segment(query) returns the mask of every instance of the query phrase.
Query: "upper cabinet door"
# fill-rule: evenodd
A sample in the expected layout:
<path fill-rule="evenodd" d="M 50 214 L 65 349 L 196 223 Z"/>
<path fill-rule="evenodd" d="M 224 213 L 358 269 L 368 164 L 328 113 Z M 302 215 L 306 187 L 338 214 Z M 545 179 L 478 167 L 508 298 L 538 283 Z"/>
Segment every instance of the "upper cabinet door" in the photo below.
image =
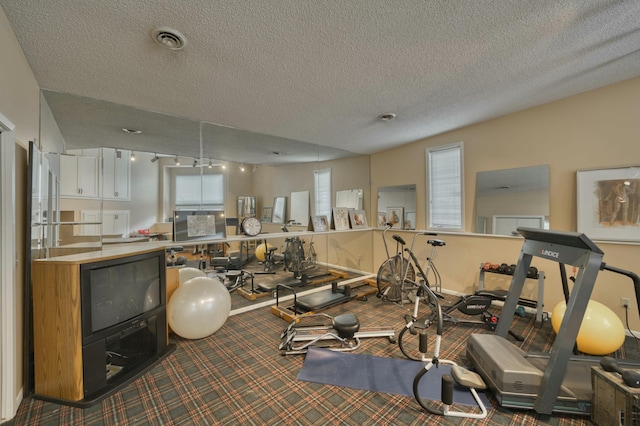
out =
<path fill-rule="evenodd" d="M 98 177 L 99 173 L 98 158 L 94 157 L 89 157 L 69 155 L 60 155 L 60 195 L 64 197 L 96 198 L 99 196 L 98 185 L 99 180 Z"/>
<path fill-rule="evenodd" d="M 130 200 L 130 151 L 124 150 L 119 150 L 120 155 L 117 155 L 116 149 L 107 148 L 103 148 L 102 152 L 103 160 L 103 199 Z"/>

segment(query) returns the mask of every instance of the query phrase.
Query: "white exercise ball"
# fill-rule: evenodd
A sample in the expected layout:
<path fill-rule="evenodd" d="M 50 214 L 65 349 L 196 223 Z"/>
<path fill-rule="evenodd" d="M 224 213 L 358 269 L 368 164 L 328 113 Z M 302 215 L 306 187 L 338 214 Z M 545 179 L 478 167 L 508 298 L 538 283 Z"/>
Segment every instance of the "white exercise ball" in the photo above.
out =
<path fill-rule="evenodd" d="M 183 267 L 185 268 L 180 268 L 179 273 L 179 285 L 181 285 L 192 278 L 198 277 L 202 277 L 207 276 L 205 272 L 199 269 L 191 267 Z"/>
<path fill-rule="evenodd" d="M 176 289 L 169 301 L 167 311 L 169 325 L 176 334 L 186 339 L 198 339 L 206 337 L 216 332 L 226 321 L 229 315 L 231 307 L 231 298 L 227 289 L 219 279 L 204 276 L 192 278 Z"/>

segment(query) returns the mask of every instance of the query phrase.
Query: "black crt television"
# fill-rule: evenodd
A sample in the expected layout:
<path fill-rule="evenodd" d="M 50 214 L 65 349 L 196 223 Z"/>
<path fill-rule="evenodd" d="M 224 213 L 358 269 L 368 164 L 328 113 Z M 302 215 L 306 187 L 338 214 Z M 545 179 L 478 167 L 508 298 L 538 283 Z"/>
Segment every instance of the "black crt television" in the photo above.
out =
<path fill-rule="evenodd" d="M 138 254 L 126 257 L 84 264 L 80 265 L 82 331 L 83 345 L 118 334 L 126 334 L 128 330 L 134 330 L 145 324 L 147 319 L 164 310 L 166 303 L 166 262 L 164 249 Z"/>

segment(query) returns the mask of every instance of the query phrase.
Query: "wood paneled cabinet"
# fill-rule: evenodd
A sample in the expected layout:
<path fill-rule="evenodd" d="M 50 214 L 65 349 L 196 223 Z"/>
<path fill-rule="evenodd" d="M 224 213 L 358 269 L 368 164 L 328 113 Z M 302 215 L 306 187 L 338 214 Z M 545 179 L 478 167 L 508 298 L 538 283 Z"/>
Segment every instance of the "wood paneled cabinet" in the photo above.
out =
<path fill-rule="evenodd" d="M 167 355 L 174 347 L 168 344 L 166 310 L 166 282 L 165 249 L 156 247 L 146 248 L 113 247 L 94 252 L 33 261 L 32 275 L 35 397 L 74 406 L 85 407 L 94 404 L 133 380 Z"/>

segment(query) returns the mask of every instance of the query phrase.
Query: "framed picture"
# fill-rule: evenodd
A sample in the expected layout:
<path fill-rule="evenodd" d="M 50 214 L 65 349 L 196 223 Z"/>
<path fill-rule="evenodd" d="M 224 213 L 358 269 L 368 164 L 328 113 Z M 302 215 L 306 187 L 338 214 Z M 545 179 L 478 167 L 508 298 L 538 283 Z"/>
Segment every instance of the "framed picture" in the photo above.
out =
<path fill-rule="evenodd" d="M 335 230 L 345 230 L 350 229 L 349 224 L 349 209 L 344 207 L 333 207 L 333 226 Z"/>
<path fill-rule="evenodd" d="M 313 216 L 312 219 L 313 231 L 316 232 L 328 231 L 329 230 L 329 226 L 327 218 L 325 215 L 319 215 L 317 216 Z"/>
<path fill-rule="evenodd" d="M 264 207 L 262 208 L 261 221 L 264 222 L 271 222 L 272 218 L 273 211 L 273 207 L 269 206 L 271 207 Z"/>
<path fill-rule="evenodd" d="M 360 229 L 368 227 L 365 212 L 366 211 L 359 209 L 360 210 L 352 209 L 349 211 L 349 215 L 352 229 Z"/>
<path fill-rule="evenodd" d="M 416 212 L 412 210 L 413 211 L 405 211 L 404 218 L 403 229 L 409 229 L 407 230 L 415 229 L 416 223 Z"/>
<path fill-rule="evenodd" d="M 286 196 L 276 196 L 274 199 L 271 222 L 281 224 L 285 224 L 286 206 Z"/>
<path fill-rule="evenodd" d="M 392 224 L 392 228 L 398 228 L 402 229 L 404 222 L 404 207 L 387 207 L 387 221 Z"/>
<path fill-rule="evenodd" d="M 626 167 L 609 169 L 582 171 L 577 171 L 577 224 L 578 232 L 586 234 L 589 238 L 594 239 L 625 241 L 640 241 L 640 167 Z"/>
<path fill-rule="evenodd" d="M 387 221 L 387 216 L 386 212 L 382 212 L 380 210 L 377 214 L 377 227 L 380 228 L 385 228 Z"/>

